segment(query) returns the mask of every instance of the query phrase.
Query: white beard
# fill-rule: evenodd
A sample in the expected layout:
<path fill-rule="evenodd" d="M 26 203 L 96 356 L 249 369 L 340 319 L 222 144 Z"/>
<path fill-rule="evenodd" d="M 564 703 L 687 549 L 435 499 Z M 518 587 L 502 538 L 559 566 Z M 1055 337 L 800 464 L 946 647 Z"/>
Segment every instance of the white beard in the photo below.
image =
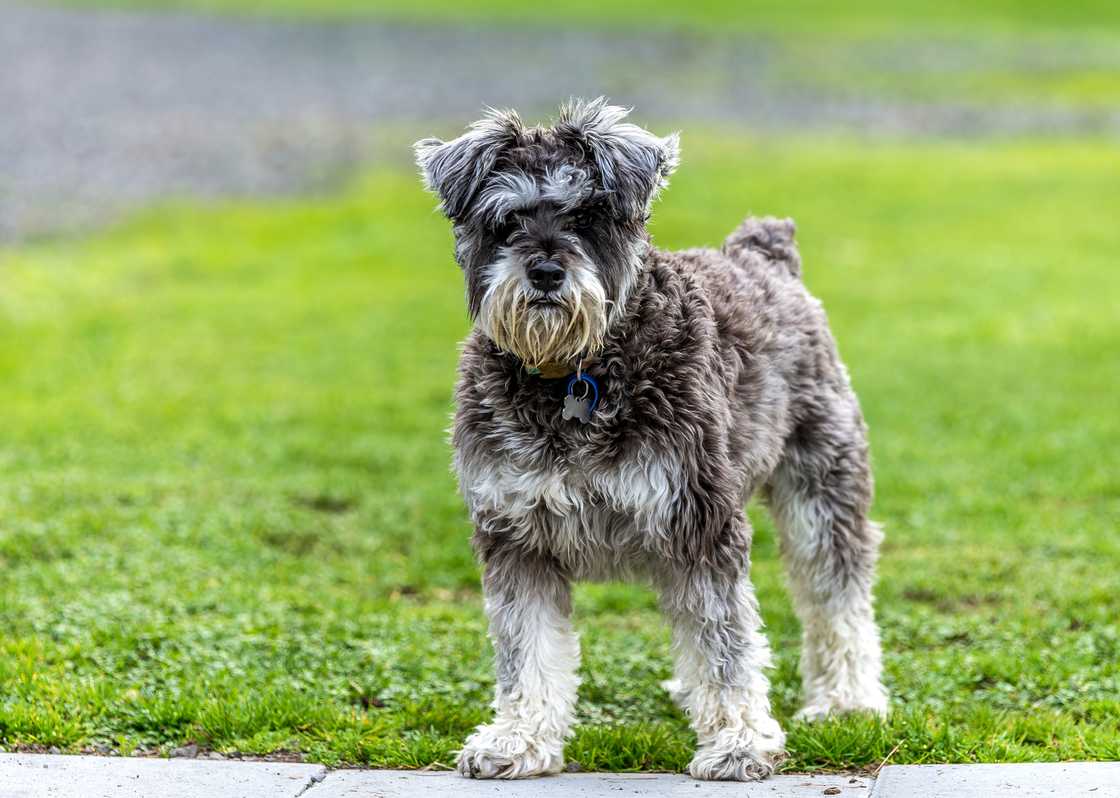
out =
<path fill-rule="evenodd" d="M 500 349 L 513 353 L 529 367 L 538 367 L 546 363 L 563 363 L 596 351 L 601 347 L 608 320 L 608 301 L 594 265 L 585 259 L 569 266 L 567 279 L 554 305 L 532 305 L 542 294 L 528 285 L 521 268 L 513 259 L 508 250 L 503 250 L 497 260 L 489 266 L 489 286 L 482 301 L 478 321 L 479 327 Z"/>

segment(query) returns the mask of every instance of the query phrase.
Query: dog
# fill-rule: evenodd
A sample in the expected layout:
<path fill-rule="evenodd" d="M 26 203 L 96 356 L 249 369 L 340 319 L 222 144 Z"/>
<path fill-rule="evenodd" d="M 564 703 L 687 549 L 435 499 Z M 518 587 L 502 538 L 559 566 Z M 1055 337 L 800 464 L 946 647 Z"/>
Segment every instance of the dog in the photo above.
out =
<path fill-rule="evenodd" d="M 639 579 L 652 584 L 672 628 L 675 677 L 667 686 L 688 717 L 699 741 L 688 771 L 699 780 L 753 780 L 768 777 L 784 755 L 785 734 L 771 712 L 766 672 L 772 658 L 748 574 L 751 528 L 743 507 L 754 493 L 763 497 L 775 521 L 795 607 L 802 625 L 803 719 L 820 719 L 835 713 L 888 711 L 871 590 L 881 530 L 867 518 L 873 491 L 866 426 L 820 304 L 804 287 L 792 220 L 747 218 L 719 248 L 668 252 L 653 247 L 647 229 L 652 203 L 679 162 L 679 135 L 660 137 L 626 120 L 630 111 L 601 99 L 569 101 L 549 126 L 525 126 L 515 112 L 492 110 L 453 140 L 424 139 L 413 145 L 423 181 L 451 223 L 473 328 L 462 347 L 452 431 L 454 469 L 474 527 L 472 543 L 483 568 L 484 601 L 496 659 L 495 717 L 469 736 L 458 755 L 458 772 L 473 778 L 520 778 L 560 772 L 577 696 L 579 643 L 570 621 L 573 580 Z"/>

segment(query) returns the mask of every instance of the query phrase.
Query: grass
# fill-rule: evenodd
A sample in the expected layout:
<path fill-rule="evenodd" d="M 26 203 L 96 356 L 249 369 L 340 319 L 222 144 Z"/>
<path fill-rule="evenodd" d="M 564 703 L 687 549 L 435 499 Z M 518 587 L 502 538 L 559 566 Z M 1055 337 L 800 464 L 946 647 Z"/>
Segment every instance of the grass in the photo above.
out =
<path fill-rule="evenodd" d="M 46 242 L 0 253 L 0 746 L 163 751 L 190 740 L 227 753 L 295 752 L 323 762 L 412 767 L 448 762 L 467 730 L 486 717 L 492 678 L 467 521 L 448 471 L 447 426 L 457 341 L 467 329 L 448 230 L 410 173 L 386 169 L 333 198 L 170 207 L 88 240 Z M 716 242 L 749 210 L 797 216 L 809 284 L 826 303 L 872 428 L 879 492 L 876 515 L 887 527 L 878 594 L 894 713 L 887 723 L 857 718 L 815 726 L 794 724 L 798 628 L 780 580 L 772 527 L 759 511 L 754 576 L 777 657 L 773 695 L 790 733 L 791 770 L 862 768 L 892 762 L 958 762 L 1120 758 L 1120 605 L 1115 578 L 1120 555 L 1120 428 L 1116 423 L 1120 228 L 1120 163 L 1110 142 L 884 145 L 812 141 L 752 142 L 729 136 L 685 137 L 685 163 L 655 215 L 655 238 L 667 247 Z M 567 754 L 586 768 L 680 770 L 691 753 L 688 725 L 656 686 L 669 673 L 668 640 L 650 592 L 638 586 L 580 587 L 576 610 L 585 648 L 579 727 Z"/>
<path fill-rule="evenodd" d="M 599 25 L 632 27 L 637 19 L 641 26 L 777 33 L 792 31 L 829 34 L 961 33 L 980 29 L 987 33 L 1016 34 L 1057 30 L 1080 33 L 1099 32 L 1102 28 L 1120 32 L 1120 9 L 1110 0 L 1081 0 L 1071 3 L 1055 3 L 1044 0 L 911 0 L 903 6 L 892 0 L 862 0 L 850 3 L 836 3 L 823 0 L 696 0 L 687 4 L 669 0 L 569 0 L 559 15 L 554 5 L 527 3 L 516 0 L 473 0 L 467 3 L 450 0 L 247 0 L 67 0 L 72 4 L 126 7 L 184 9 L 304 17 L 310 16 L 344 18 L 378 16 L 418 21 L 485 23 L 528 22 L 556 25 L 589 22 Z"/>

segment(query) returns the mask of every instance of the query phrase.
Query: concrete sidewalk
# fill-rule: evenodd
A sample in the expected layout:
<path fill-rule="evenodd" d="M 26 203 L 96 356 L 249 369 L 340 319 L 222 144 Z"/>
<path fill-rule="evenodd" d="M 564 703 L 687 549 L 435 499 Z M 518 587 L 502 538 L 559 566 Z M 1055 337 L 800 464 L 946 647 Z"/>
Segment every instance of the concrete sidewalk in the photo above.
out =
<path fill-rule="evenodd" d="M 332 771 L 324 781 L 306 794 L 307 798 L 413 798 L 453 796 L 457 798 L 575 798 L 649 796 L 660 798 L 704 798 L 708 796 L 748 798 L 818 798 L 823 795 L 857 798 L 869 798 L 873 784 L 873 779 L 848 775 L 778 775 L 764 782 L 747 783 L 725 782 L 698 782 L 684 775 L 668 774 L 624 774 L 590 773 L 563 774 L 556 777 L 510 782 L 469 780 L 452 773 L 411 773 L 399 771 Z"/>
<path fill-rule="evenodd" d="M 296 798 L 327 776 L 328 770 L 322 765 L 187 759 L 163 759 L 25 754 L 0 754 L 0 798 L 223 798 Z"/>
<path fill-rule="evenodd" d="M 367 770 L 328 770 L 322 765 L 257 762 L 13 754 L 1 754 L 0 759 L 0 798 L 299 798 L 396 798 L 452 795 L 456 798 L 579 798 L 644 795 L 671 798 L 710 796 L 745 796 L 749 798 L 807 798 L 825 795 L 871 798 L 1079 798 L 1120 798 L 1120 763 L 1074 763 L 998 765 L 892 766 L 884 768 L 877 778 L 839 774 L 821 775 L 782 774 L 760 783 L 700 783 L 678 774 L 565 774 L 557 777 L 513 782 L 471 781 L 446 772 Z"/>
<path fill-rule="evenodd" d="M 871 794 L 873 798 L 1001 798 L 1120 798 L 1120 762 L 1100 762 L 1096 763 L 1072 763 L 891 766 L 882 770 Z"/>

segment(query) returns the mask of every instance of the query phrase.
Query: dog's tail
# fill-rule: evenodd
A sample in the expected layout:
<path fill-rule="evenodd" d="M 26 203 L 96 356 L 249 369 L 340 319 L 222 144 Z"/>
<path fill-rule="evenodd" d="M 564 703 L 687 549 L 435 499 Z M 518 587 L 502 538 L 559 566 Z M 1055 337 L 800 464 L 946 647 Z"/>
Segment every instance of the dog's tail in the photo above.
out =
<path fill-rule="evenodd" d="M 795 278 L 801 278 L 801 260 L 795 240 L 796 223 L 790 218 L 780 219 L 772 217 L 748 217 L 726 238 L 722 248 L 723 252 L 734 260 L 745 264 L 761 260 L 779 266 Z"/>

